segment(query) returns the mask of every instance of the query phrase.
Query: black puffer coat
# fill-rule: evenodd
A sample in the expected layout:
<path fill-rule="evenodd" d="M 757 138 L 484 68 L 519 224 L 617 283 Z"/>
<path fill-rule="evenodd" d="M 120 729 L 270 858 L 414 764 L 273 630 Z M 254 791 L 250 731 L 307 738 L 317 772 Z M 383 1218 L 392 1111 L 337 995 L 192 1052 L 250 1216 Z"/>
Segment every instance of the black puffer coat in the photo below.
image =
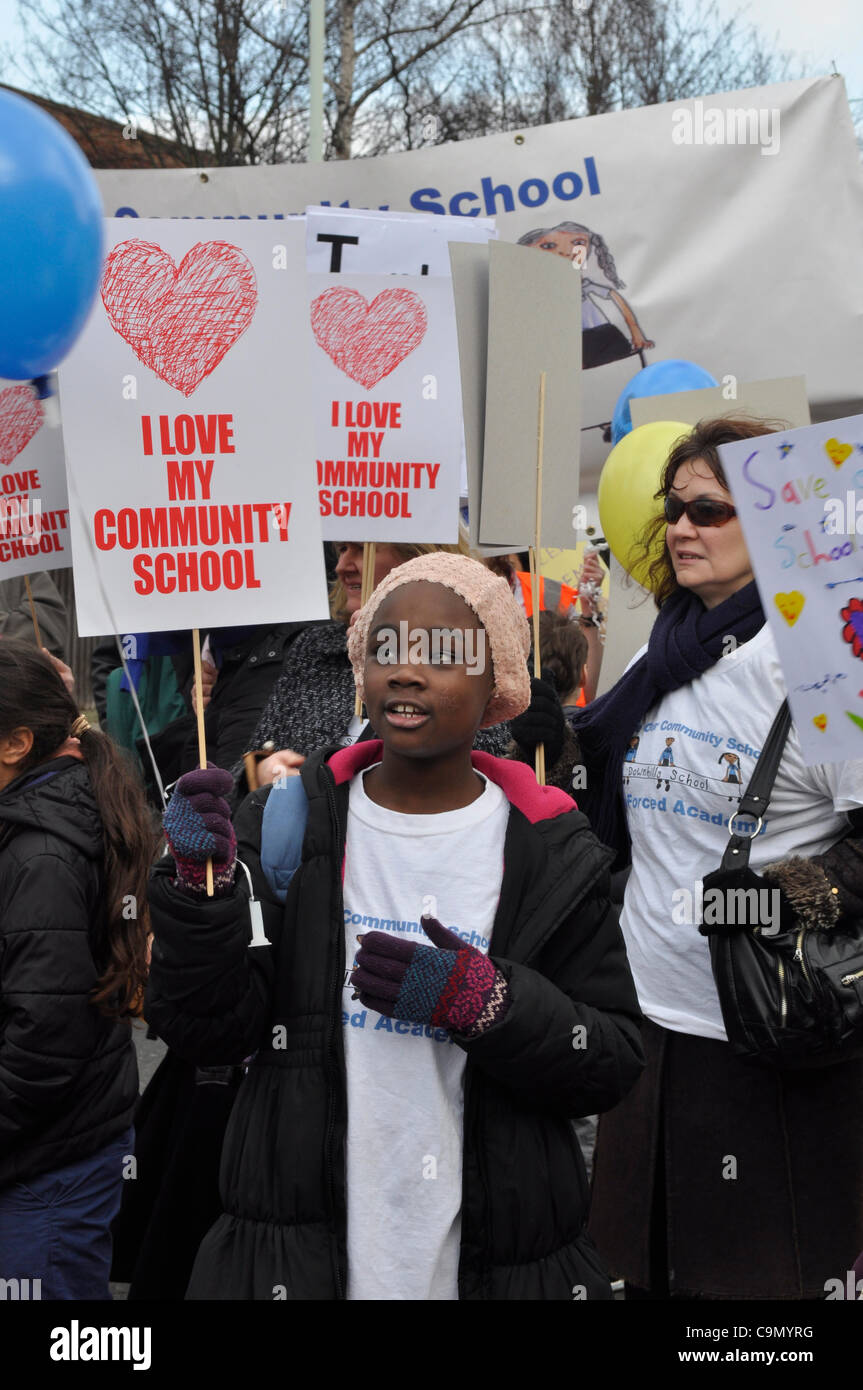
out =
<path fill-rule="evenodd" d="M 345 1137 L 347 1104 L 341 1014 L 345 954 L 341 873 L 351 775 L 381 758 L 379 741 L 315 753 L 301 768 L 310 808 L 301 861 L 282 909 L 272 898 L 260 866 L 262 816 L 270 787 L 246 799 L 237 816 L 239 854 L 250 869 L 272 947 L 250 950 L 246 888 L 211 903 L 191 898 L 172 884 L 170 863 L 156 868 L 149 893 L 155 937 L 146 1017 L 180 1056 L 203 1063 L 230 1063 L 258 1050 L 232 1111 L 223 1149 L 221 1183 L 224 1212 L 202 1244 L 187 1294 L 196 1299 L 272 1299 L 279 1285 L 290 1299 L 341 1299 L 346 1289 Z M 502 786 L 510 802 L 503 883 L 489 953 L 509 981 L 513 1001 L 504 1019 L 475 1040 L 454 1039 L 465 1051 L 463 1200 L 459 1292 L 462 1299 L 536 1299 L 609 1298 L 611 1288 L 584 1230 L 588 1199 L 586 1177 L 571 1119 L 614 1106 L 632 1086 L 643 1065 L 636 1000 L 617 920 L 607 901 L 609 855 L 562 792 L 538 787 L 532 773 L 519 764 L 474 752 L 475 766 Z M 286 1028 L 287 1047 L 273 1048 L 273 1028 Z M 575 1026 L 586 1026 L 586 1047 L 575 1046 Z"/>
<path fill-rule="evenodd" d="M 0 1187 L 53 1170 L 96 1153 L 130 1126 L 138 1089 L 137 1066 L 129 1022 L 106 1020 L 88 1000 L 98 978 L 89 940 L 100 894 L 103 850 L 102 827 L 86 769 L 81 759 L 64 755 L 22 775 L 0 792 Z"/>

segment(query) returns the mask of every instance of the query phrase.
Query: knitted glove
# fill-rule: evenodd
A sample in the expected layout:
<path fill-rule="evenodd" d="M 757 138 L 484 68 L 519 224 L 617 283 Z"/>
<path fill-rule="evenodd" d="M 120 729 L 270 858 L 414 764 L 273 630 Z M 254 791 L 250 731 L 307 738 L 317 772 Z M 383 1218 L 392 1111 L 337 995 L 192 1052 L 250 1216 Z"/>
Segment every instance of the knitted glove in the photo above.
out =
<path fill-rule="evenodd" d="M 422 928 L 439 949 L 397 939 L 376 930 L 364 935 L 352 979 L 363 1005 L 387 1016 L 446 1028 L 471 1038 L 502 1019 L 510 1004 L 510 992 L 505 978 L 482 952 L 464 942 L 432 917 L 421 918 Z"/>
<path fill-rule="evenodd" d="M 230 773 L 210 765 L 206 770 L 197 770 L 182 776 L 177 783 L 163 818 L 164 832 L 176 865 L 176 882 L 182 888 L 197 895 L 206 894 L 206 861 L 212 858 L 214 895 L 225 895 L 233 884 L 237 842 L 226 797 L 232 791 L 233 781 Z"/>
<path fill-rule="evenodd" d="M 532 756 L 538 743 L 544 743 L 546 764 L 549 768 L 556 763 L 562 750 L 566 728 L 566 722 L 560 702 L 553 686 L 544 680 L 531 677 L 531 701 L 528 709 L 514 719 L 510 725 L 512 736 L 516 742 Z"/>

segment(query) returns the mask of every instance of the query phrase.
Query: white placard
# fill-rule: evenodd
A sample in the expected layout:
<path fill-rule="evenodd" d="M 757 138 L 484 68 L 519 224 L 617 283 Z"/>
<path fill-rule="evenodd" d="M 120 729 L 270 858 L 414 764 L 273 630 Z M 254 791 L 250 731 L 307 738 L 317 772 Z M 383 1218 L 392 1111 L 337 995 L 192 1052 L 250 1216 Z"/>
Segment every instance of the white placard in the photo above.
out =
<path fill-rule="evenodd" d="M 863 541 L 863 416 L 857 415 L 721 446 L 719 452 L 739 515 L 768 622 L 774 634 L 805 761 L 810 765 L 863 757 Z M 857 499 L 861 499 L 858 535 Z"/>
<path fill-rule="evenodd" d="M 323 275 L 309 275 L 309 313 L 314 341 L 312 360 L 316 461 L 323 538 L 349 541 L 454 543 L 457 539 L 461 436 L 455 318 L 450 281 L 440 277 Z"/>
<path fill-rule="evenodd" d="M 107 224 L 108 255 L 101 288 L 82 336 L 59 372 L 68 471 L 79 631 L 83 635 L 120 631 L 149 631 L 326 617 L 328 612 L 312 452 L 303 225 L 141 221 L 114 220 Z"/>
<path fill-rule="evenodd" d="M 0 580 L 14 578 L 45 570 L 69 568 L 72 562 L 66 477 L 61 430 L 51 419 L 51 407 L 38 398 L 31 384 L 0 379 Z"/>
<path fill-rule="evenodd" d="M 485 243 L 496 236 L 494 219 L 439 216 L 429 213 L 406 213 L 313 206 L 306 207 L 306 247 L 307 267 L 310 272 L 329 273 L 397 274 L 450 277 L 448 246 L 451 241 Z"/>

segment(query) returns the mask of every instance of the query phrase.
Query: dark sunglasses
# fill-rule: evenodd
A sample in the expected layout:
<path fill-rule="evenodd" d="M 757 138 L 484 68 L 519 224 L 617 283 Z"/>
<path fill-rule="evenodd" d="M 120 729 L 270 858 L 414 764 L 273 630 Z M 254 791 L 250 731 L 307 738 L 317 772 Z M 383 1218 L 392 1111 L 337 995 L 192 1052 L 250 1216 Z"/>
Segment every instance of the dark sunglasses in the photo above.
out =
<path fill-rule="evenodd" d="M 722 526 L 738 514 L 733 506 L 720 500 L 707 497 L 701 497 L 684 503 L 681 499 L 669 493 L 664 499 L 664 517 L 669 524 L 676 524 L 684 513 L 692 524 L 698 527 L 713 527 Z"/>

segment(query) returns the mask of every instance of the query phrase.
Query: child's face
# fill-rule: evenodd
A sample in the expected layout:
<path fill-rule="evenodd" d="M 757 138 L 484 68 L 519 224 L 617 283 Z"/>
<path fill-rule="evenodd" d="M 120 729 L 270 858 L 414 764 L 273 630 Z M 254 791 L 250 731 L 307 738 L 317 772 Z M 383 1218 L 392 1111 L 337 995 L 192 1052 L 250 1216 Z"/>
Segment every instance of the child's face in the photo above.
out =
<path fill-rule="evenodd" d="M 561 230 L 552 230 L 544 234 L 541 239 L 533 243 L 536 248 L 563 256 L 570 260 L 575 267 L 582 267 L 588 255 L 590 239 L 586 233 L 572 233 Z"/>
<path fill-rule="evenodd" d="M 399 586 L 380 603 L 370 633 L 364 671 L 365 699 L 370 721 L 388 750 L 409 757 L 437 757 L 471 747 L 495 683 L 485 629 L 475 613 L 456 593 L 442 585 L 420 581 Z"/>

